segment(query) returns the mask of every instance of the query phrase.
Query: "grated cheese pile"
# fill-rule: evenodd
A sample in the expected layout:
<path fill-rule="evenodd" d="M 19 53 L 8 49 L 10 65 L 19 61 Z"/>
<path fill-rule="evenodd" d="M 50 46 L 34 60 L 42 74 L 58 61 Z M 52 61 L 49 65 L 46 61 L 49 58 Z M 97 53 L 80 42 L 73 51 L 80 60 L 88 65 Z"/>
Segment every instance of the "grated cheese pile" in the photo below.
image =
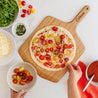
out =
<path fill-rule="evenodd" d="M 10 53 L 11 49 L 11 43 L 9 39 L 5 34 L 1 33 L 0 34 L 0 57 L 2 57 L 6 56 Z"/>

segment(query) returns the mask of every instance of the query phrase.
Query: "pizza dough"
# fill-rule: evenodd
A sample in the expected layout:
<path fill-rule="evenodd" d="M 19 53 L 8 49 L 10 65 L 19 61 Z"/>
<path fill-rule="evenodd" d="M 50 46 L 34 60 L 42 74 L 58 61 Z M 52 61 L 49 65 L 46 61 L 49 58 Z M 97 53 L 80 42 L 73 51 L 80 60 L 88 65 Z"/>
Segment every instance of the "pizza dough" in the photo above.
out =
<path fill-rule="evenodd" d="M 36 64 L 42 68 L 43 68 L 50 71 L 57 71 L 62 69 L 66 67 L 67 63 L 71 62 L 75 56 L 76 50 L 76 45 L 73 37 L 70 33 L 70 32 L 66 30 L 66 29 L 59 26 L 48 26 L 46 27 L 45 27 L 37 32 L 33 37 L 30 43 L 30 53 L 33 60 Z"/>

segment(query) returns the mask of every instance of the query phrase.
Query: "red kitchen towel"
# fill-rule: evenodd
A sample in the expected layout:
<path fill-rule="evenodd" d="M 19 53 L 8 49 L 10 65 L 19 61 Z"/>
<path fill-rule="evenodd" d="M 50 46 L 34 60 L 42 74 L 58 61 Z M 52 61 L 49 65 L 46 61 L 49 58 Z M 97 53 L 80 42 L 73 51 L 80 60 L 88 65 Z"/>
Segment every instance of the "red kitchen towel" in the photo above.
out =
<path fill-rule="evenodd" d="M 82 98 L 98 98 L 98 86 L 95 86 L 91 84 L 89 84 L 88 88 L 84 91 L 86 92 L 82 92 L 83 89 L 87 83 L 88 82 L 85 75 L 86 66 L 85 65 L 83 62 L 79 61 L 78 65 L 79 65 L 83 73 L 82 72 L 82 77 L 81 78 L 78 82 L 78 86 L 80 91 L 81 97 Z"/>

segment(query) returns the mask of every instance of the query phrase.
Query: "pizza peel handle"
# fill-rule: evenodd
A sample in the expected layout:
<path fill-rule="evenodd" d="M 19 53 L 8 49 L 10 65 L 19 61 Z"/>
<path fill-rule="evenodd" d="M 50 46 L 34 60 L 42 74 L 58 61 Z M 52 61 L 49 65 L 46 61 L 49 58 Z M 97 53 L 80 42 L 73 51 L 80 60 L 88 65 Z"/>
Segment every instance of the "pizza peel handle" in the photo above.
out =
<path fill-rule="evenodd" d="M 78 14 L 71 22 L 74 26 L 75 24 L 75 28 L 77 26 L 80 21 L 84 18 L 89 11 L 90 9 L 91 8 L 87 5 L 88 6 L 84 6 L 80 12 Z"/>

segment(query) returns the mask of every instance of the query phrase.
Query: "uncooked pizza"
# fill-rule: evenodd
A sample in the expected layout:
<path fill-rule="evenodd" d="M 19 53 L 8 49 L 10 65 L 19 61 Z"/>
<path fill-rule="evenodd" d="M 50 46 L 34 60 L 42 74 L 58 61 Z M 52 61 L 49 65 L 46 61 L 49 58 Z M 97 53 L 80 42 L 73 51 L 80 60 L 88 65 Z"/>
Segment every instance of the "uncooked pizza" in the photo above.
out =
<path fill-rule="evenodd" d="M 72 36 L 69 31 L 68 31 L 64 28 L 57 26 L 49 26 L 45 27 L 37 32 L 33 37 L 30 44 L 30 53 L 33 60 L 37 65 L 41 67 L 50 71 L 57 71 L 62 69 L 65 68 L 68 63 L 72 61 L 75 55 L 76 49 L 75 41 L 74 40 Z"/>

